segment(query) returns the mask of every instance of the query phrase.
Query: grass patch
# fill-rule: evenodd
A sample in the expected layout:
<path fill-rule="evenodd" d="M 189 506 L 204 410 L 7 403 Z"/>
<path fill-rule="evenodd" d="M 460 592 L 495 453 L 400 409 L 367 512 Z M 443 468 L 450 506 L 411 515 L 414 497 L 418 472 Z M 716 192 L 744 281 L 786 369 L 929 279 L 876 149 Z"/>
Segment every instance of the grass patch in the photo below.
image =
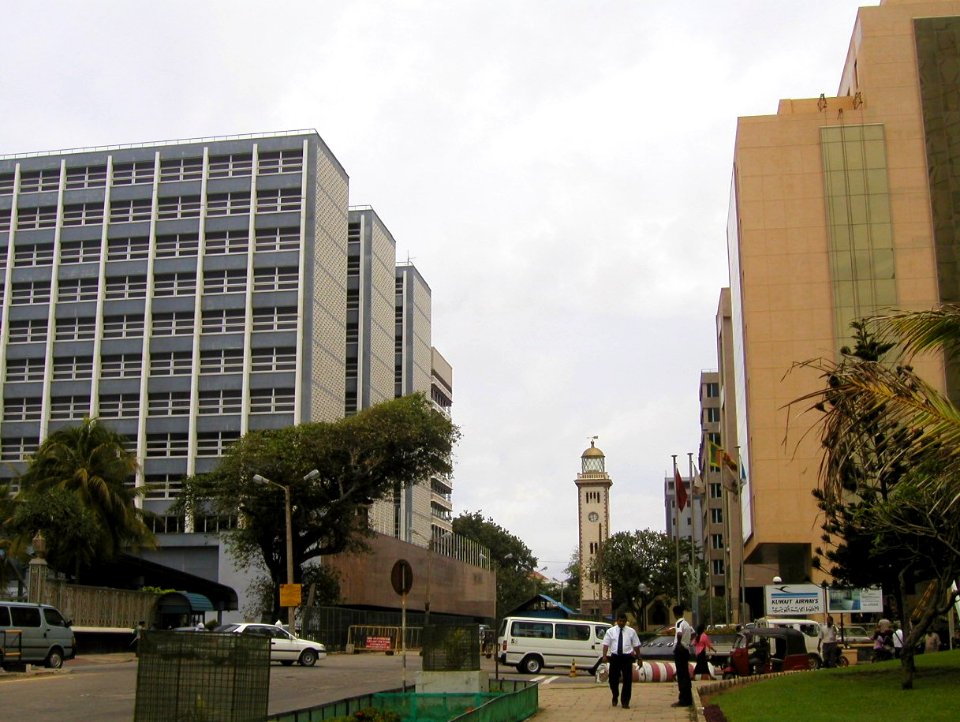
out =
<path fill-rule="evenodd" d="M 778 722 L 860 722 L 876 722 L 880 720 L 921 720 L 928 722 L 939 720 L 958 720 L 960 713 L 960 650 L 916 656 L 917 671 L 913 690 L 905 691 L 900 689 L 903 673 L 898 660 L 875 664 L 865 663 L 846 668 L 793 674 L 736 686 L 711 696 L 705 703 L 718 705 L 729 722 L 761 722 L 774 719 Z"/>

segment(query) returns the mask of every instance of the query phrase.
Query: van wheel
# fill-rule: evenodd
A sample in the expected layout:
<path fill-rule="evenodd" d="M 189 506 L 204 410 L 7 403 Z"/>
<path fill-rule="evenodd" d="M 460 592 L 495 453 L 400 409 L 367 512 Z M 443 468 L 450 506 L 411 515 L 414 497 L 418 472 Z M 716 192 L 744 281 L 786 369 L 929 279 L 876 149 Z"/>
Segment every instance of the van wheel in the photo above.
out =
<path fill-rule="evenodd" d="M 808 657 L 809 669 L 814 670 L 819 669 L 821 665 L 820 657 L 814 654 L 809 654 Z"/>
<path fill-rule="evenodd" d="M 45 663 L 48 668 L 57 669 L 62 668 L 64 661 L 63 651 L 55 647 L 50 652 Z"/>
<path fill-rule="evenodd" d="M 535 655 L 525 656 L 518 666 L 518 670 L 522 673 L 533 674 L 538 674 L 542 669 L 543 663 L 541 658 Z"/>

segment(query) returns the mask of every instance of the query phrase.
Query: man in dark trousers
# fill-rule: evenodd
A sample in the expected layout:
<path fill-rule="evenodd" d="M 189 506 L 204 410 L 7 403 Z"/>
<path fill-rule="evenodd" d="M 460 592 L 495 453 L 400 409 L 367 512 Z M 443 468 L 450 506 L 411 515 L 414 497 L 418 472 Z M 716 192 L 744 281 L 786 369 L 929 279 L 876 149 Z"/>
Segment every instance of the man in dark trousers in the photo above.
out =
<path fill-rule="evenodd" d="M 608 679 L 612 694 L 612 705 L 616 707 L 619 701 L 624 709 L 628 709 L 632 694 L 632 667 L 640 646 L 640 640 L 635 630 L 626 625 L 627 619 L 626 614 L 622 612 L 618 614 L 616 625 L 609 628 L 605 635 L 602 648 L 603 662 L 609 663 L 609 675 Z M 619 689 L 622 677 L 622 691 Z"/>
<path fill-rule="evenodd" d="M 689 668 L 690 652 L 692 645 L 692 638 L 693 628 L 683 617 L 684 609 L 682 605 L 673 606 L 673 612 L 677 620 L 675 627 L 676 633 L 674 649 L 674 658 L 676 669 L 676 675 L 679 691 L 678 701 L 670 706 L 675 707 L 685 707 L 692 706 L 693 701 L 692 694 L 692 685 Z"/>

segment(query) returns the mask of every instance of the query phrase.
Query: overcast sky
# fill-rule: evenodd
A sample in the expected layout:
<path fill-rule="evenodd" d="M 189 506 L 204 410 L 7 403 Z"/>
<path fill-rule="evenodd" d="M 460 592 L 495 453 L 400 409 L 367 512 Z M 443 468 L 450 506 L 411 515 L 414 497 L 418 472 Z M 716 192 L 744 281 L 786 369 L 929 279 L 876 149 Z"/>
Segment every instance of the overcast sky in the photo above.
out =
<path fill-rule="evenodd" d="M 372 205 L 398 241 L 398 260 L 411 258 L 433 289 L 433 341 L 454 367 L 454 415 L 464 434 L 456 454 L 454 513 L 480 511 L 523 539 L 551 575 L 558 578 L 577 544 L 575 477 L 590 436 L 597 434 L 612 478 L 612 530 L 664 529 L 663 481 L 675 453 L 683 460 L 699 446 L 698 385 L 700 370 L 716 368 L 714 317 L 720 288 L 727 284 L 725 233 L 736 117 L 776 113 L 778 99 L 835 94 L 856 14 L 857 0 L 578 0 L 311 0 L 307 2 L 112 1 L 6 2 L 0 56 L 0 154 L 300 128 L 316 128 L 350 175 L 350 203 Z"/>

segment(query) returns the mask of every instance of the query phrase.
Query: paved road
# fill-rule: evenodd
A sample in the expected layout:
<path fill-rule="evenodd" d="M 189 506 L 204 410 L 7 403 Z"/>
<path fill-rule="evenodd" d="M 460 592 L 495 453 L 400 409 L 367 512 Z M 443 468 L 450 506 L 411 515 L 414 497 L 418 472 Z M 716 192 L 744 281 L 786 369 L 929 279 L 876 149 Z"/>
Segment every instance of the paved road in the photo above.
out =
<path fill-rule="evenodd" d="M 27 720 L 34 722 L 69 719 L 96 720 L 100 722 L 130 722 L 134 711 L 137 668 L 136 658 L 129 654 L 85 655 L 66 663 L 63 670 L 39 672 L 35 674 L 0 674 L 0 722 Z M 313 667 L 271 665 L 269 713 L 275 713 L 314 706 L 361 694 L 400 687 L 405 679 L 412 684 L 420 667 L 420 656 L 409 654 L 405 671 L 402 656 L 370 653 L 354 655 L 333 654 Z M 584 673 L 574 680 L 562 675 L 532 677 L 517 674 L 514 669 L 500 667 L 501 677 L 543 681 L 549 679 L 557 685 L 588 681 Z M 493 660 L 482 659 L 483 670 L 494 673 Z"/>

